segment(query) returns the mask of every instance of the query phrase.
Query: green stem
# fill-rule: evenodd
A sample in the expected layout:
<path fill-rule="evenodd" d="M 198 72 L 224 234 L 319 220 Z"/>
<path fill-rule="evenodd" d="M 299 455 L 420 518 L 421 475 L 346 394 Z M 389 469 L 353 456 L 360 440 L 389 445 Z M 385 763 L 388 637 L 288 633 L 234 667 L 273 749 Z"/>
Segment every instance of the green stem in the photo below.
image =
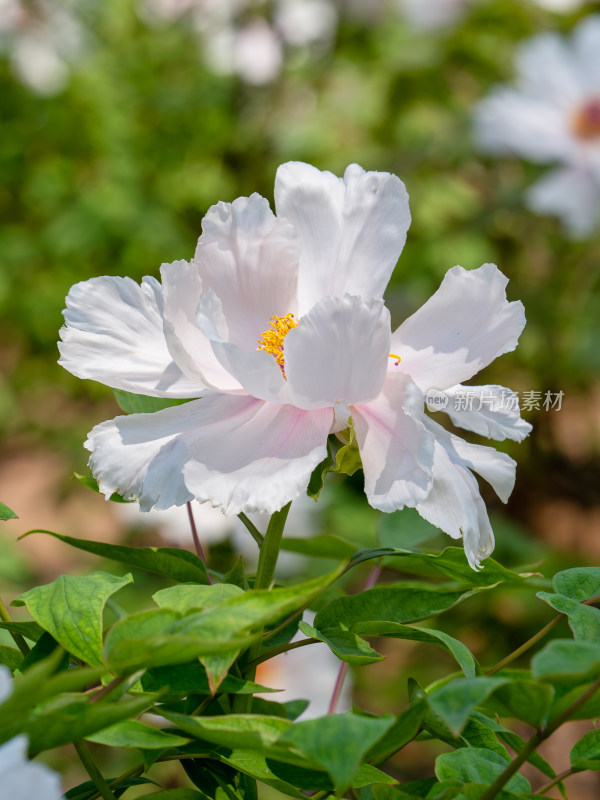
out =
<path fill-rule="evenodd" d="M 15 643 L 25 658 L 30 653 L 30 649 L 23 636 L 20 634 L 9 631 Z M 8 612 L 1 599 L 0 600 L 0 619 L 7 623 L 13 622 Z"/>
<path fill-rule="evenodd" d="M 541 629 L 536 634 L 523 644 L 492 667 L 485 671 L 485 676 L 490 676 L 495 674 L 506 666 L 511 663 L 532 647 L 549 633 L 562 619 L 562 615 L 558 615 L 552 619 Z"/>
<path fill-rule="evenodd" d="M 493 800 L 509 780 L 528 759 L 541 743 L 555 732 L 560 726 L 571 718 L 600 688 L 600 677 L 588 687 L 576 701 L 547 725 L 536 732 L 528 741 L 523 749 L 490 786 L 488 790 L 481 795 L 480 800 Z"/>
<path fill-rule="evenodd" d="M 98 792 L 104 800 L 116 800 L 116 798 L 107 782 L 104 779 L 95 763 L 89 750 L 82 739 L 73 743 L 76 751 L 83 765 L 88 773 Z"/>
<path fill-rule="evenodd" d="M 319 642 L 320 640 L 313 638 L 307 638 L 298 641 L 284 644 L 273 648 L 263 653 L 246 665 L 249 667 L 255 667 L 259 664 L 272 658 L 284 652 L 286 652 L 296 648 Z"/>
<path fill-rule="evenodd" d="M 244 512 L 239 512 L 241 513 L 237 515 L 247 529 L 256 542 L 260 548 L 263 542 L 264 538 L 263 536 L 252 522 Z"/>
<path fill-rule="evenodd" d="M 568 777 L 572 775 L 576 774 L 582 770 L 571 768 L 561 773 L 548 783 L 536 790 L 536 794 L 543 794 L 545 793 Z"/>
<path fill-rule="evenodd" d="M 100 700 L 104 697 L 112 692 L 116 688 L 122 684 L 125 680 L 125 676 L 118 676 L 110 682 L 99 689 L 96 694 L 93 695 L 90 702 L 94 703 Z"/>

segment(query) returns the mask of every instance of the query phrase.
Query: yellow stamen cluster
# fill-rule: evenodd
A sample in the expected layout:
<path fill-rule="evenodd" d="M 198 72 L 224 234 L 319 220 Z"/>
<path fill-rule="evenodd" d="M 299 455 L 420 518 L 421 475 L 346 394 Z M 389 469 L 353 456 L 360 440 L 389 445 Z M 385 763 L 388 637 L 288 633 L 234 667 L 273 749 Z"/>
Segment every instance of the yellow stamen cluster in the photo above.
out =
<path fill-rule="evenodd" d="M 289 313 L 281 317 L 275 315 L 270 318 L 270 328 L 263 332 L 258 341 L 258 349 L 263 350 L 273 355 L 283 371 L 284 365 L 283 341 L 288 332 L 298 324 L 293 314 Z"/>

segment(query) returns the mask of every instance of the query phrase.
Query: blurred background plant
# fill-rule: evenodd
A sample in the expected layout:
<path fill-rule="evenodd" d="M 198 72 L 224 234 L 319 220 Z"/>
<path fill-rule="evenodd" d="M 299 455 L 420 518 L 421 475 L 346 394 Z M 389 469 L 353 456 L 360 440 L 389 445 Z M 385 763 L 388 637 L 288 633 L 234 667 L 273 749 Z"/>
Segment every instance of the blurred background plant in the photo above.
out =
<path fill-rule="evenodd" d="M 513 81 L 518 43 L 542 31 L 570 32 L 580 18 L 600 9 L 599 4 L 560 0 L 82 0 L 0 0 L 0 438 L 0 496 L 21 518 L 3 524 L 0 584 L 10 599 L 33 582 L 85 564 L 51 544 L 15 543 L 16 536 L 31 527 L 55 528 L 67 533 L 149 543 L 176 536 L 177 524 L 141 528 L 70 479 L 72 471 L 85 472 L 84 434 L 96 423 L 119 412 L 106 387 L 76 379 L 57 366 L 56 342 L 65 296 L 72 284 L 95 275 L 157 275 L 160 263 L 192 257 L 202 217 L 211 204 L 256 191 L 271 199 L 275 167 L 286 160 L 303 160 L 340 175 L 350 162 L 400 175 L 410 192 L 413 224 L 387 295 L 395 326 L 428 299 L 449 267 L 495 262 L 510 279 L 509 298 L 523 300 L 529 321 L 517 351 L 491 366 L 481 380 L 537 395 L 524 415 L 535 427 L 525 444 L 504 446 L 519 462 L 516 488 L 507 508 L 492 505 L 498 560 L 510 566 L 533 565 L 548 575 L 559 567 L 598 562 L 600 551 L 600 236 L 568 240 L 556 219 L 535 215 L 524 206 L 524 191 L 545 169 L 513 157 L 481 157 L 474 144 L 472 114 L 475 104 L 497 84 Z M 490 664 L 544 624 L 549 611 L 525 592 L 497 592 L 463 606 L 444 624 Z M 433 547 L 444 544 L 412 514 L 393 515 L 384 524 L 359 494 L 360 472 L 350 481 L 327 486 L 319 515 L 310 514 L 301 535 L 333 533 L 359 546 L 373 544 L 377 533 L 398 545 L 425 542 Z M 378 712 L 404 703 L 410 665 L 423 662 L 418 644 L 398 643 L 387 660 L 357 673 L 357 702 Z M 232 560 L 239 535 L 212 518 L 210 555 L 223 565 Z M 543 408 L 546 393 L 564 393 L 560 410 Z M 442 675 L 448 665 L 441 655 L 421 682 Z M 414 763 L 397 767 L 415 778 L 425 762 L 416 757 Z"/>

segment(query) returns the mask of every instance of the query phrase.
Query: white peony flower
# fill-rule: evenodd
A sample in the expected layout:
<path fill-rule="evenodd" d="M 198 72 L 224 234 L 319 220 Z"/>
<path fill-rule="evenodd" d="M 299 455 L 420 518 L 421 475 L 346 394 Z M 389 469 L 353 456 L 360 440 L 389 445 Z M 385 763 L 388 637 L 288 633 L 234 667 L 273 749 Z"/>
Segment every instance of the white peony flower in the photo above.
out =
<path fill-rule="evenodd" d="M 590 16 L 581 21 L 574 31 L 569 42 L 553 33 L 544 33 L 524 43 L 517 56 L 517 88 L 499 86 L 475 110 L 476 138 L 482 149 L 495 154 L 514 153 L 534 162 L 562 164 L 532 186 L 526 196 L 526 204 L 536 212 L 558 215 L 572 235 L 582 237 L 591 234 L 597 225 L 600 199 L 600 16 Z"/>
<path fill-rule="evenodd" d="M 458 22 L 475 0 L 396 0 L 397 7 L 401 15 L 409 25 L 418 30 L 430 31 L 444 29 Z"/>
<path fill-rule="evenodd" d="M 127 278 L 104 276 L 74 285 L 67 298 L 59 363 L 79 377 L 98 380 L 117 389 L 158 397 L 193 398 L 191 402 L 150 414 L 125 415 L 96 426 L 89 435 L 90 465 L 103 493 L 138 499 L 143 510 L 181 505 L 193 499 L 219 506 L 228 514 L 259 511 L 272 514 L 305 490 L 313 470 L 325 457 L 328 434 L 343 431 L 353 421 L 364 470 L 366 495 L 371 505 L 386 512 L 412 505 L 454 537 L 463 534 L 469 560 L 474 565 L 491 552 L 493 537 L 471 468 L 484 476 L 505 499 L 514 481 L 514 461 L 490 449 L 465 444 L 424 417 L 423 391 L 431 387 L 446 391 L 472 376 L 497 356 L 514 348 L 525 322 L 522 304 L 505 300 L 505 277 L 491 264 L 469 273 L 458 266 L 449 272 L 438 292 L 391 336 L 389 313 L 380 299 L 405 241 L 410 218 L 406 188 L 396 176 L 349 166 L 343 179 L 298 162 L 279 167 L 275 185 L 276 217 L 259 194 L 211 207 L 205 218 L 194 259 L 161 266 L 162 284 L 148 276 L 140 285 Z M 481 411 L 472 411 L 458 421 L 469 430 L 482 429 Z M 514 437 L 517 423 L 500 420 L 488 433 Z"/>
<path fill-rule="evenodd" d="M 27 757 L 27 736 L 19 735 L 0 745 L 0 800 L 61 800 L 63 796 L 61 789 L 59 775 L 42 763 L 29 761 Z M 12 689 L 12 676 L 9 670 L 4 666 L 0 664 L 0 704 L 10 696 Z"/>

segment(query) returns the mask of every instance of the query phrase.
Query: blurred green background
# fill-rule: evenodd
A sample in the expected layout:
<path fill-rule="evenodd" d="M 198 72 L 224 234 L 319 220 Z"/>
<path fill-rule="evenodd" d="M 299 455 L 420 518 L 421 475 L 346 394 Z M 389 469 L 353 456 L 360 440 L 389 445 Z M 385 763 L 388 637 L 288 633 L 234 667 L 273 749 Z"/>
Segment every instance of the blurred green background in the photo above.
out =
<path fill-rule="evenodd" d="M 0 499 L 16 510 L 24 522 L 5 523 L 0 587 L 12 597 L 60 563 L 23 562 L 14 544 L 14 534 L 25 530 L 43 490 L 59 507 L 65 496 L 86 491 L 70 479 L 72 470 L 85 471 L 84 435 L 95 424 L 118 413 L 111 391 L 102 385 L 78 380 L 57 365 L 57 341 L 65 295 L 73 283 L 97 275 L 157 276 L 161 263 L 191 258 L 208 206 L 256 191 L 271 199 L 276 166 L 288 160 L 302 160 L 341 175 L 349 163 L 398 174 L 408 186 L 413 220 L 407 243 L 386 295 L 395 324 L 420 307 L 455 263 L 471 269 L 491 260 L 510 278 L 508 297 L 524 301 L 528 322 L 518 349 L 487 369 L 475 382 L 500 383 L 519 391 L 564 392 L 562 410 L 525 412 L 535 429 L 522 445 L 499 445 L 518 460 L 517 485 L 508 507 L 500 507 L 488 493 L 498 541 L 495 557 L 508 565 L 538 564 L 546 574 L 569 565 L 598 562 L 600 551 L 600 237 L 578 242 L 569 240 L 556 220 L 535 216 L 524 208 L 523 191 L 546 169 L 514 159 L 480 157 L 472 140 L 471 107 L 496 83 L 512 80 L 514 50 L 520 41 L 542 30 L 569 31 L 580 17 L 599 8 L 594 2 L 565 14 L 550 13 L 531 0 L 482 0 L 470 4 L 449 26 L 434 30 L 412 27 L 392 2 L 329 2 L 328 29 L 299 43 L 279 21 L 278 3 L 209 2 L 108 0 L 22 2 L 26 14 L 12 30 L 0 20 Z M 506 598 L 500 593 L 456 613 L 448 631 L 465 639 L 487 663 L 531 635 L 549 616 L 530 590 Z M 237 27 L 269 24 L 280 49 L 281 67 L 268 82 L 249 82 L 242 68 L 231 74 L 210 55 L 222 32 L 218 18 L 231 5 Z M 374 535 L 379 516 L 366 508 L 359 476 L 329 488 L 318 528 L 360 542 Z M 358 681 L 361 701 L 370 693 L 373 710 L 395 709 L 405 703 L 405 690 L 389 667 L 377 680 L 379 695 Z M 64 59 L 54 86 L 43 83 L 52 71 L 52 59 L 40 62 L 37 77 L 23 71 L 22 39 L 27 36 Z M 442 656 L 427 668 L 435 679 L 450 666 Z M 92 538 L 86 517 L 71 533 Z M 11 495 L 24 481 L 30 488 L 21 496 Z M 57 8 L 64 16 L 44 26 Z M 416 648 L 404 659 L 420 659 L 422 651 Z"/>

